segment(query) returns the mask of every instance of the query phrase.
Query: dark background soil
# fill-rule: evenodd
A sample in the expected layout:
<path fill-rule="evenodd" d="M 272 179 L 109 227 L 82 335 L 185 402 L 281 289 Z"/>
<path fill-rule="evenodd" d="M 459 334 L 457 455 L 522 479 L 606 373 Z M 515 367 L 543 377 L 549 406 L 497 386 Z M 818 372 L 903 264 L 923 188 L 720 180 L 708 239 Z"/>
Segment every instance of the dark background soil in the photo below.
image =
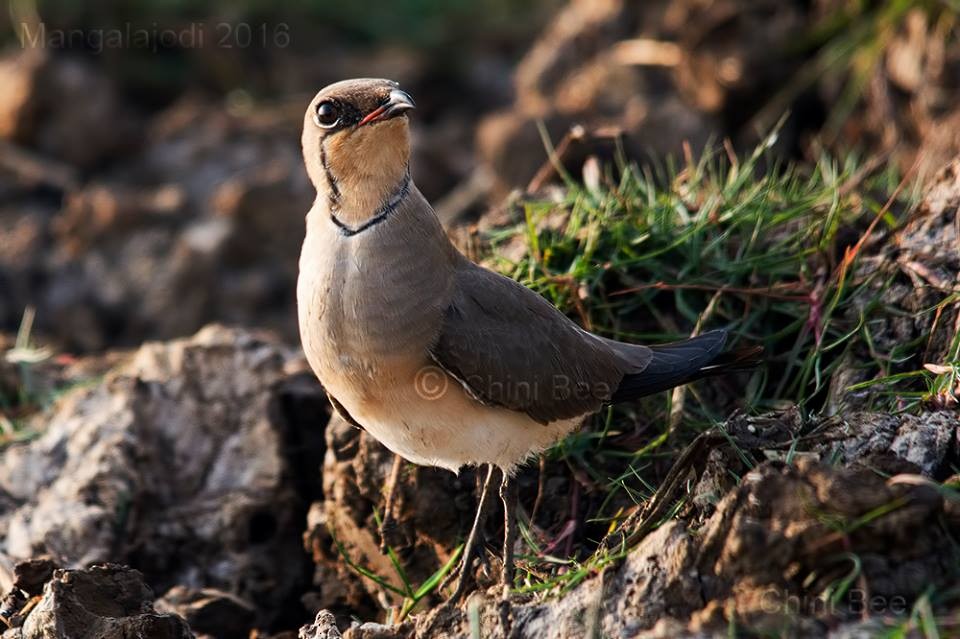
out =
<path fill-rule="evenodd" d="M 0 411 L 19 430 L 6 433 L 0 465 L 0 580 L 11 637 L 41 637 L 58 623 L 87 637 L 148 636 L 287 636 L 326 608 L 344 628 L 350 619 L 384 620 L 382 590 L 344 565 L 336 543 L 379 573 L 392 574 L 390 559 L 379 553 L 375 519 L 393 457 L 364 434 L 330 416 L 327 401 L 298 354 L 293 292 L 304 216 L 313 198 L 298 148 L 303 107 L 321 86 L 346 77 L 390 76 L 415 97 L 413 177 L 459 241 L 510 216 L 502 204 L 515 190 L 539 190 L 558 178 L 548 169 L 539 122 L 555 144 L 580 125 L 563 159 L 574 176 L 584 175 L 584 157 L 613 158 L 618 151 L 655 168 L 711 147 L 747 152 L 781 120 L 775 156 L 803 164 L 825 153 L 864 155 L 933 187 L 913 229 L 866 267 L 882 269 L 902 250 L 954 280 L 958 170 L 933 175 L 960 152 L 960 50 L 956 13 L 942 3 L 751 0 L 387 1 L 367 3 L 143 2 L 134 5 L 17 0 L 0 15 L 0 353 L 9 352 L 25 317 L 33 317 L 31 340 L 50 355 L 28 369 L 0 360 Z M 920 416 L 859 414 L 812 420 L 789 411 L 728 421 L 736 439 L 711 445 L 682 476 L 696 499 L 619 563 L 556 602 L 522 601 L 517 615 L 520 637 L 580 637 L 598 627 L 611 636 L 673 636 L 727 628 L 732 617 L 772 634 L 856 636 L 865 620 L 850 611 L 780 618 L 761 606 L 765 592 L 787 598 L 847 574 L 836 556 L 856 547 L 866 559 L 855 587 L 912 606 L 932 587 L 948 590 L 960 574 L 951 549 L 959 531 L 956 501 L 943 496 L 958 465 L 956 413 L 929 406 Z M 405 466 L 397 499 L 399 551 L 418 584 L 448 559 L 472 518 L 474 474 Z M 547 465 L 521 475 L 521 500 L 528 505 L 547 487 L 539 523 L 554 531 L 590 512 L 605 496 L 567 468 Z M 841 506 L 836 515 L 853 521 L 893 502 L 904 512 L 857 532 L 810 515 L 810 507 Z M 355 628 L 353 637 L 409 637 L 417 630 L 410 624 L 395 629 Z M 893 341 L 930 328 L 891 322 L 880 336 Z M 469 637 L 466 617 L 460 612 L 438 622 L 442 631 Z M 802 463 L 785 464 L 785 449 L 799 436 Z M 481 588 L 493 584 L 497 567 L 488 563 L 478 575 Z M 42 47 L 21 46 L 43 24 L 47 39 Z M 752 470 L 742 465 L 742 451 L 767 462 Z M 895 302 L 927 304 L 905 289 Z M 947 311 L 940 333 L 954 326 L 956 311 Z M 556 553 L 576 555 L 572 536 Z"/>
<path fill-rule="evenodd" d="M 611 129 L 624 133 L 624 147 L 632 157 L 659 164 L 726 139 L 747 150 L 787 112 L 777 148 L 786 159 L 816 159 L 824 146 L 879 156 L 907 171 L 922 146 L 921 178 L 926 179 L 958 150 L 956 100 L 960 84 L 960 55 L 951 14 L 935 3 L 904 10 L 901 3 L 866 3 L 858 11 L 841 2 L 760 1 L 580 2 L 486 0 L 478 3 L 406 2 L 283 4 L 146 2 L 134 5 L 18 1 L 0 16 L 0 32 L 7 43 L 0 65 L 4 88 L 0 108 L 0 329 L 14 331 L 27 305 L 36 308 L 35 332 L 65 351 L 83 353 L 189 334 L 211 320 L 270 328 L 294 341 L 293 283 L 304 214 L 313 196 L 299 159 L 299 129 L 304 106 L 319 87 L 345 77 L 371 75 L 395 78 L 416 98 L 414 176 L 450 226 L 467 224 L 497 205 L 511 189 L 525 187 L 546 159 L 538 121 L 556 144 L 575 123 L 590 134 L 564 157 L 576 173 L 588 152 L 612 157 Z M 39 38 L 44 46 L 26 51 L 19 41 Z M 874 53 L 862 61 L 857 44 Z"/>

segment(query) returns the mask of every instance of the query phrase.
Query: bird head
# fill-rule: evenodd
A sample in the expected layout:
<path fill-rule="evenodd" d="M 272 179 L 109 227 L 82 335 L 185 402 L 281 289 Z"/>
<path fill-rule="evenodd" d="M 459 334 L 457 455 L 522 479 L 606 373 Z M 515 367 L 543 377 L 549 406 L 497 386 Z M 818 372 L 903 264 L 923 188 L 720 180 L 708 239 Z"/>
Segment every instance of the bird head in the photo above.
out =
<path fill-rule="evenodd" d="M 334 83 L 324 88 L 314 97 L 305 113 L 302 140 L 303 153 L 308 173 L 319 194 L 326 195 L 332 204 L 349 216 L 359 220 L 375 211 L 407 175 L 409 168 L 410 145 L 407 112 L 415 107 L 412 98 L 393 81 L 384 79 L 353 79 Z"/>

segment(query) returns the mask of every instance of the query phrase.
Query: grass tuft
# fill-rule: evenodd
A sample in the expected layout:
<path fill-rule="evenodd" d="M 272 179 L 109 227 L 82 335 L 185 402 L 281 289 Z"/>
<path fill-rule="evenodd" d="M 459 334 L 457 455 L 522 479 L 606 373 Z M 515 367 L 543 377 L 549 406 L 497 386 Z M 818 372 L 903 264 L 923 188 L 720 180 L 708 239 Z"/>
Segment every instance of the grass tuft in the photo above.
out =
<path fill-rule="evenodd" d="M 521 519 L 521 538 L 526 549 L 517 556 L 517 591 L 531 593 L 564 593 L 630 552 L 626 544 L 594 553 L 599 537 L 617 526 L 634 504 L 649 504 L 680 451 L 706 431 L 720 426 L 733 409 L 753 414 L 798 405 L 802 417 L 841 407 L 846 397 L 855 396 L 858 407 L 887 412 L 909 411 L 955 398 L 960 362 L 960 337 L 955 337 L 943 361 L 922 361 L 927 334 L 903 344 L 883 334 L 891 317 L 907 314 L 916 326 L 931 326 L 943 311 L 960 301 L 956 293 L 930 288 L 931 306 L 911 315 L 887 299 L 898 273 L 875 265 L 918 199 L 909 179 L 890 167 L 852 155 L 839 161 L 825 155 L 810 168 L 779 163 L 771 154 L 776 131 L 745 158 L 713 152 L 676 166 L 644 167 L 621 160 L 605 168 L 599 187 L 586 188 L 562 172 L 563 187 L 515 203 L 517 223 L 487 232 L 484 263 L 538 291 L 588 329 L 621 340 L 653 344 L 687 337 L 692 331 L 720 327 L 730 330 L 729 347 L 761 343 L 766 351 L 764 368 L 689 387 L 684 394 L 663 393 L 629 406 L 614 407 L 596 416 L 593 425 L 571 435 L 547 451 L 547 467 L 564 474 L 571 488 L 565 519 L 547 524 Z M 692 504 L 682 476 L 664 503 L 659 504 L 653 528 L 668 522 Z M 883 509 L 852 522 L 833 522 L 844 534 L 888 513 Z M 760 463 L 722 430 L 745 469 Z M 851 570 L 825 596 L 840 597 L 860 572 Z M 796 455 L 799 439 L 795 438 L 786 454 L 788 461 Z M 835 373 L 856 371 L 849 384 Z M 398 595 L 413 601 L 408 583 Z"/>
<path fill-rule="evenodd" d="M 957 400 L 960 336 L 955 337 L 945 362 L 922 361 L 926 334 L 907 344 L 881 338 L 887 320 L 906 313 L 885 299 L 898 274 L 874 265 L 919 198 L 917 189 L 893 168 L 853 155 L 839 161 L 825 155 L 811 168 L 782 164 L 769 154 L 777 138 L 774 131 L 745 159 L 713 152 L 679 166 L 646 168 L 620 161 L 606 168 L 599 188 L 587 189 L 562 173 L 564 186 L 539 198 L 519 201 L 518 224 L 490 231 L 486 264 L 538 291 L 586 328 L 619 340 L 653 343 L 684 338 L 694 329 L 722 327 L 731 331 L 730 345 L 763 344 L 766 366 L 755 372 L 692 387 L 682 400 L 666 392 L 631 407 L 616 407 L 596 418 L 596 426 L 571 435 L 548 452 L 550 461 L 568 465 L 578 484 L 603 488 L 599 511 L 586 513 L 586 523 L 601 523 L 605 532 L 622 519 L 624 505 L 648 500 L 676 453 L 698 434 L 718 425 L 734 409 L 755 413 L 798 405 L 803 417 L 842 407 L 846 397 L 856 395 L 857 407 L 893 413 Z M 609 562 L 610 556 L 564 561 L 537 553 L 541 544 L 528 533 L 521 590 L 562 592 Z M 929 327 L 944 309 L 960 301 L 956 293 L 931 289 L 938 302 L 909 318 Z M 746 451 L 733 447 L 747 469 L 758 463 Z M 834 373 L 855 368 L 854 383 L 846 384 Z M 664 521 L 682 511 L 688 496 L 681 495 Z"/>

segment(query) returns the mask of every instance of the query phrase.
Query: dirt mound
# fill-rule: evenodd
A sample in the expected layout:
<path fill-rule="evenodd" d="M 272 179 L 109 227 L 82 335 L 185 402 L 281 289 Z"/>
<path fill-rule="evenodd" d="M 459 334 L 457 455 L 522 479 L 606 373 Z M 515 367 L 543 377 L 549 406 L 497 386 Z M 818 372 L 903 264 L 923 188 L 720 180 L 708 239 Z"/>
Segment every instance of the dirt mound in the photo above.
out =
<path fill-rule="evenodd" d="M 492 176 L 496 198 L 523 184 L 542 185 L 537 167 L 548 168 L 540 122 L 571 173 L 579 176 L 589 155 L 611 158 L 624 149 L 631 158 L 651 158 L 656 166 L 667 153 L 680 158 L 691 148 L 696 156 L 709 140 L 727 137 L 738 147 L 750 148 L 786 113 L 792 113 L 779 133 L 778 147 L 787 155 L 816 156 L 824 144 L 842 149 L 863 148 L 885 154 L 905 172 L 916 162 L 924 182 L 960 151 L 957 106 L 960 48 L 954 19 L 920 7 L 900 11 L 886 22 L 867 12 L 852 12 L 841 2 L 748 1 L 704 2 L 689 0 L 632 3 L 621 0 L 571 0 L 556 14 L 519 63 L 514 78 L 514 104 L 484 119 L 477 131 L 477 153 Z M 872 36 L 876 49 L 853 57 L 858 37 Z M 585 133 L 568 149 L 562 141 L 574 126 Z"/>
<path fill-rule="evenodd" d="M 268 337 L 211 326 L 190 339 L 144 346 L 92 388 L 76 388 L 60 401 L 37 439 L 7 448 L 0 467 L 4 561 L 8 566 L 42 553 L 54 557 L 19 564 L 9 579 L 3 614 L 21 624 L 22 636 L 35 636 L 76 589 L 108 601 L 134 577 L 101 583 L 102 574 L 135 574 L 116 567 L 82 570 L 87 564 L 120 560 L 135 567 L 162 598 L 155 609 L 183 616 L 195 632 L 214 637 L 245 637 L 251 628 L 291 627 L 322 608 L 369 618 L 390 601 L 381 585 L 358 574 L 357 565 L 404 587 L 390 558 L 379 553 L 376 525 L 394 458 L 363 432 L 335 418 L 323 429 L 328 414 L 324 396 L 295 355 Z M 960 505 L 951 486 L 960 422 L 952 411 L 933 411 L 901 416 L 861 412 L 808 420 L 791 410 L 760 416 L 733 416 L 720 431 L 701 436 L 696 453 L 679 457 L 675 483 L 666 482 L 648 507 L 673 500 L 669 486 L 691 486 L 690 499 L 677 518 L 658 521 L 629 553 L 615 538 L 596 557 L 605 557 L 582 583 L 556 598 L 517 597 L 514 613 L 515 637 L 583 637 L 597 629 L 612 637 L 720 632 L 734 624 L 759 631 L 821 637 L 871 616 L 906 614 L 929 589 L 945 588 L 960 577 L 950 540 L 960 533 Z M 474 477 L 403 465 L 394 507 L 397 524 L 390 537 L 412 583 L 422 583 L 447 560 L 471 520 Z M 497 573 L 494 565 L 480 570 L 480 588 L 465 609 L 432 614 L 428 605 L 415 608 L 416 621 L 392 627 L 370 624 L 347 629 L 344 637 L 470 637 L 470 609 L 494 632 L 497 594 L 485 590 Z M 184 627 L 178 617 L 160 616 L 138 603 L 127 606 L 117 623 L 160 624 L 168 634 Z M 153 604 L 137 572 L 138 600 Z M 304 628 L 305 637 L 332 631 L 328 625 Z M 644 518 L 625 524 L 626 532 L 645 529 Z M 314 558 L 313 580 L 303 543 Z M 108 623 L 83 617 L 92 628 Z M 54 563 L 72 570 L 54 572 Z"/>
<path fill-rule="evenodd" d="M 846 468 L 823 463 L 832 457 L 825 449 L 821 461 L 804 455 L 792 465 L 769 461 L 745 474 L 739 486 L 725 496 L 705 523 L 695 530 L 679 519 L 665 522 L 622 559 L 559 598 L 515 604 L 513 637 L 556 639 L 590 636 L 725 636 L 730 626 L 765 635 L 807 637 L 853 636 L 865 617 L 887 617 L 892 628 L 929 589 L 946 589 L 960 577 L 958 558 L 950 540 L 960 533 L 960 501 L 944 495 L 951 490 L 919 475 L 903 474 L 887 477 L 861 464 Z M 419 630 L 405 625 L 386 633 L 377 624 L 354 626 L 344 637 L 364 637 L 375 630 L 385 637 L 471 637 L 467 610 L 420 618 Z M 497 594 L 476 594 L 467 609 L 477 609 L 486 635 L 497 636 Z M 872 415 L 850 416 L 849 423 L 869 425 Z M 944 425 L 955 438 L 960 423 Z M 874 618 L 868 623 L 879 629 L 883 624 Z M 869 437 L 868 427 L 858 431 Z"/>
<path fill-rule="evenodd" d="M 14 585 L 15 591 L 32 597 L 11 616 L 3 616 L 11 628 L 2 635 L 8 639 L 48 639 L 63 637 L 82 639 L 118 639 L 122 637 L 149 637 L 153 639 L 193 639 L 193 635 L 184 620 L 176 615 L 157 612 L 153 607 L 153 594 L 138 571 L 114 564 L 99 564 L 83 570 L 53 570 L 42 583 L 26 583 L 21 579 Z M 39 584 L 42 588 L 42 593 L 36 589 Z"/>
<path fill-rule="evenodd" d="M 120 561 L 137 567 L 160 594 L 175 586 L 221 588 L 248 602 L 262 628 L 293 606 L 296 610 L 311 567 L 300 540 L 307 502 L 320 491 L 316 475 L 323 453 L 322 429 L 328 415 L 325 397 L 313 379 L 295 374 L 297 362 L 291 351 L 257 335 L 210 326 L 189 340 L 145 345 L 97 386 L 72 391 L 36 429 L 43 434 L 33 441 L 8 447 L 0 461 L 2 550 L 5 556 L 23 560 L 39 553 L 52 555 L 60 565 L 73 568 L 104 561 Z"/>

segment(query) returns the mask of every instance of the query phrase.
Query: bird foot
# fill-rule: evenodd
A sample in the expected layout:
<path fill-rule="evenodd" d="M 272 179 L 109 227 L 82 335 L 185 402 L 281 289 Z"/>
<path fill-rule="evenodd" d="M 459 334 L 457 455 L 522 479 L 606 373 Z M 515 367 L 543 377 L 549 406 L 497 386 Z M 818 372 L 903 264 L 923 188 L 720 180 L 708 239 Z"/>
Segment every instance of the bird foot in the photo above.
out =
<path fill-rule="evenodd" d="M 469 569 L 460 561 L 457 566 L 441 583 L 437 592 L 444 592 L 456 579 L 456 586 L 452 595 L 446 601 L 444 605 L 452 603 L 456 604 L 460 602 L 466 594 L 469 584 L 470 578 Z"/>
<path fill-rule="evenodd" d="M 451 573 L 442 583 L 440 587 L 442 592 L 459 573 L 459 577 L 455 591 L 448 601 L 459 602 L 466 594 L 472 575 L 471 571 L 474 559 L 480 554 L 479 550 L 482 544 L 481 540 L 483 536 L 482 527 L 485 520 L 490 500 L 490 493 L 496 471 L 494 466 L 488 464 L 488 469 L 481 493 L 475 518 L 469 535 L 463 549 L 463 555 L 457 570 Z"/>
<path fill-rule="evenodd" d="M 447 601 L 457 604 L 465 600 L 474 590 L 476 586 L 476 570 L 490 570 L 490 566 L 486 558 L 481 553 L 475 553 L 470 560 L 471 566 L 466 566 L 466 557 L 462 558 L 453 571 L 445 577 L 438 588 L 437 592 L 446 592 L 450 586 L 454 587 L 453 593 L 448 597 Z M 477 545 L 482 547 L 483 541 L 479 540 Z M 475 562 L 479 561 L 479 568 Z"/>

